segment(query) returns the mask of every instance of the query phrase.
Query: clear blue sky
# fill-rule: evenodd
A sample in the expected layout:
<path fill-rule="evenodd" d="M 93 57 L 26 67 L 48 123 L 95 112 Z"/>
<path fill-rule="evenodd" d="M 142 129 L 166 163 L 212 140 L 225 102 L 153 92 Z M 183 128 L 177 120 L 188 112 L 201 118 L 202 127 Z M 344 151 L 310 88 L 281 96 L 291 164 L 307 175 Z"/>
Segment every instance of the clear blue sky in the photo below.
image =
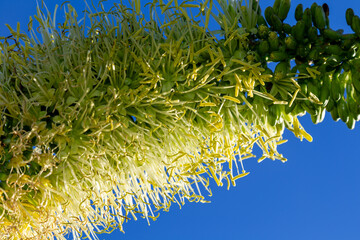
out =
<path fill-rule="evenodd" d="M 247 160 L 246 169 L 252 173 L 237 182 L 237 186 L 227 191 L 225 187 L 219 188 L 212 184 L 213 196 L 207 199 L 213 202 L 206 204 L 186 203 L 180 211 L 178 206 L 172 206 L 169 212 L 162 212 L 157 221 L 153 222 L 148 226 L 146 220 L 131 221 L 125 224 L 125 234 L 115 231 L 111 235 L 103 234 L 98 237 L 107 240 L 120 239 L 127 240 L 150 239 L 163 240 L 204 239 L 211 240 L 215 239 L 278 240 L 310 240 L 315 239 L 338 240 L 360 240 L 360 124 L 353 130 L 349 130 L 343 122 L 332 122 L 331 116 L 327 114 L 324 122 L 318 125 L 313 125 L 308 115 L 301 119 L 304 126 L 312 135 L 314 139 L 313 143 L 301 142 L 288 132 L 284 135 L 289 139 L 288 143 L 281 145 L 280 150 L 288 159 L 288 163 L 275 162 L 266 160 L 259 164 L 253 159 Z M 24 31 L 30 15 L 34 15 L 36 10 L 36 0 L 20 0 L 12 1 L 0 0 L 0 36 L 9 35 L 5 23 L 15 26 L 19 20 Z M 343 28 L 348 33 L 349 29 L 345 21 L 345 12 L 348 7 L 352 7 L 356 14 L 360 15 L 360 1 L 351 0 L 333 1 L 328 0 L 328 4 L 330 8 L 330 24 L 333 29 Z M 302 2 L 305 7 L 310 7 L 312 1 L 297 1 L 293 0 L 288 22 L 294 24 L 293 12 L 297 4 Z M 80 11 L 85 7 L 82 0 L 72 0 L 71 3 Z M 273 0 L 259 0 L 263 10 L 268 6 L 273 4 Z M 63 1 L 45 0 L 51 12 L 54 8 L 54 5 Z M 315 1 L 320 5 L 325 1 Z M 109 5 L 117 1 L 110 0 Z"/>

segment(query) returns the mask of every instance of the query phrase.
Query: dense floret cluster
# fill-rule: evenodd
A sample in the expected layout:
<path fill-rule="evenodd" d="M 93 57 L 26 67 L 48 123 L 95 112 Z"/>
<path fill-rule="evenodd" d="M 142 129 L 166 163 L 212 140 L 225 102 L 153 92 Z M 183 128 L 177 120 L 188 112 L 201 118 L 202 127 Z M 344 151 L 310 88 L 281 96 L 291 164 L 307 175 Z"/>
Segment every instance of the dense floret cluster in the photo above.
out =
<path fill-rule="evenodd" d="M 150 11 L 150 20 L 141 14 L 140 1 L 136 0 L 131 8 L 123 4 L 116 4 L 109 10 L 94 11 L 89 8 L 82 24 L 71 4 L 64 8 L 66 21 L 58 26 L 50 13 L 39 9 L 35 17 L 40 27 L 33 29 L 31 19 L 28 35 L 9 27 L 11 36 L 1 38 L 0 51 L 0 239 L 65 239 L 64 234 L 71 233 L 75 240 L 81 236 L 96 238 L 96 233 L 108 232 L 121 227 L 124 221 L 141 216 L 147 219 L 156 218 L 156 209 L 168 210 L 171 203 L 184 204 L 185 200 L 205 202 L 202 191 L 212 192 L 208 189 L 210 177 L 221 187 L 225 182 L 229 188 L 238 179 L 247 175 L 242 161 L 255 157 L 252 151 L 256 144 L 263 152 L 257 158 L 259 162 L 267 158 L 274 160 L 287 161 L 277 150 L 278 145 L 287 142 L 281 137 L 286 128 L 299 138 L 313 140 L 300 124 L 299 117 L 309 112 L 314 123 L 322 122 L 327 110 L 336 121 L 340 119 L 353 129 L 360 116 L 360 19 L 350 8 L 346 13 L 346 20 L 355 33 L 348 34 L 330 29 L 328 6 L 314 4 L 304 10 L 300 3 L 295 10 L 296 25 L 292 26 L 285 22 L 290 8 L 290 0 L 275 0 L 273 7 L 266 8 L 263 16 L 257 1 L 250 1 L 244 5 L 235 0 L 208 0 L 202 3 L 170 1 L 166 3 L 155 1 L 146 5 Z M 209 22 L 214 20 L 218 23 L 218 31 L 209 30 Z M 277 62 L 274 71 L 267 66 L 270 62 Z"/>

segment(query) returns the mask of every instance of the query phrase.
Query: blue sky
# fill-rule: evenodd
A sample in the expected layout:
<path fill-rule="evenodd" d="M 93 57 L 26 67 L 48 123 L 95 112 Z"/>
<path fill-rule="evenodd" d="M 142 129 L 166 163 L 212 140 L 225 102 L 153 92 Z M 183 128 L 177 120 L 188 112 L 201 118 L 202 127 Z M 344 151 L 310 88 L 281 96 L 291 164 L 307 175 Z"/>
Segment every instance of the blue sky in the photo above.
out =
<path fill-rule="evenodd" d="M 180 211 L 178 206 L 172 206 L 169 212 L 162 212 L 157 221 L 153 222 L 148 226 L 146 220 L 131 221 L 124 224 L 126 234 L 115 231 L 111 235 L 103 234 L 98 237 L 105 240 L 119 239 L 127 240 L 144 239 L 170 239 L 174 240 L 181 239 L 232 239 L 263 240 L 268 239 L 285 240 L 322 239 L 331 240 L 335 239 L 354 240 L 360 239 L 360 126 L 358 122 L 354 130 L 349 130 L 343 122 L 334 122 L 328 113 L 324 122 L 313 126 L 309 116 L 302 117 L 301 121 L 308 132 L 312 134 L 314 141 L 310 143 L 296 139 L 291 133 L 286 132 L 285 136 L 289 142 L 280 146 L 280 150 L 288 160 L 287 164 L 279 161 L 266 160 L 259 164 L 253 159 L 245 161 L 246 168 L 250 175 L 237 181 L 237 186 L 232 188 L 228 191 L 226 187 L 218 188 L 214 183 L 212 188 L 213 196 L 208 198 L 210 204 L 186 203 Z M 24 0 L 10 1 L 0 0 L 0 36 L 9 36 L 5 23 L 15 27 L 18 21 L 21 25 L 24 31 L 30 15 L 34 15 L 36 11 L 36 0 Z M 345 12 L 348 7 L 354 8 L 356 14 L 360 15 L 360 1 L 343 0 L 341 1 L 329 1 L 330 13 L 330 25 L 335 30 L 341 28 L 346 32 L 350 31 L 345 20 Z M 301 2 L 306 7 L 310 7 L 312 1 L 293 1 L 287 22 L 294 24 L 293 12 L 297 4 Z M 83 1 L 73 0 L 71 2 L 80 12 L 84 7 Z M 273 0 L 260 0 L 260 4 L 263 10 L 268 6 L 273 4 Z M 52 12 L 54 5 L 63 1 L 44 0 Z M 110 0 L 108 4 L 120 1 Z M 325 1 L 315 1 L 320 5 Z"/>

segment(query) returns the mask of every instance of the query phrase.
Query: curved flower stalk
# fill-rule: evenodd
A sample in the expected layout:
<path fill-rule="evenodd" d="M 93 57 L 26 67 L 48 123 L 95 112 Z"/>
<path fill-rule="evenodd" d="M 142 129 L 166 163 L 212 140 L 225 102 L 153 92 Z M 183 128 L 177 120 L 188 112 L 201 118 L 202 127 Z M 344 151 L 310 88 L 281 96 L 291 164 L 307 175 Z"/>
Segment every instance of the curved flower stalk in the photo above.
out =
<path fill-rule="evenodd" d="M 244 160 L 255 157 L 252 150 L 255 145 L 264 153 L 256 159 L 286 160 L 277 150 L 278 145 L 287 141 L 281 137 L 285 128 L 293 132 L 297 138 L 313 141 L 311 137 L 301 126 L 298 117 L 308 112 L 319 123 L 330 101 L 337 97 L 337 89 L 320 94 L 314 85 L 337 84 L 349 92 L 347 102 L 359 107 L 357 91 L 350 76 L 358 74 L 353 68 L 357 63 L 357 36 L 350 39 L 354 54 L 342 59 L 350 68 L 342 74 L 328 50 L 320 49 L 322 63 L 316 59 L 300 58 L 295 50 L 282 59 L 280 47 L 290 45 L 293 35 L 261 23 L 259 7 L 252 1 L 244 5 L 232 1 L 234 9 L 225 9 L 225 1 L 218 1 L 222 13 L 216 14 L 212 9 L 216 4 L 211 1 L 203 3 L 154 1 L 150 5 L 150 20 L 144 20 L 137 0 L 132 8 L 117 3 L 111 10 L 85 14 L 90 21 L 89 27 L 80 24 L 75 10 L 69 4 L 65 10 L 66 20 L 56 28 L 53 20 L 39 9 L 36 17 L 41 35 L 39 41 L 33 29 L 30 37 L 10 28 L 12 37 L 2 38 L 0 57 L 1 158 L 0 185 L 0 238 L 19 239 L 64 239 L 66 234 L 71 233 L 74 239 L 84 236 L 94 240 L 97 233 L 108 232 L 121 227 L 124 221 L 141 216 L 149 220 L 157 217 L 156 210 L 169 210 L 172 203 L 183 205 L 186 200 L 204 202 L 204 192 L 209 192 L 209 178 L 221 186 L 225 183 L 229 188 L 238 179 L 249 174 L 244 167 Z M 219 23 L 221 30 L 216 32 L 207 31 L 211 15 Z M 268 61 L 280 61 L 274 72 L 267 67 Z M 290 60 L 295 58 L 298 64 L 290 70 Z M 264 50 L 264 41 L 272 48 L 271 53 Z M 341 117 L 348 120 L 351 116 L 341 113 Z M 214 36 L 219 32 L 223 35 L 219 39 Z M 197 17 L 192 17 L 195 8 Z"/>

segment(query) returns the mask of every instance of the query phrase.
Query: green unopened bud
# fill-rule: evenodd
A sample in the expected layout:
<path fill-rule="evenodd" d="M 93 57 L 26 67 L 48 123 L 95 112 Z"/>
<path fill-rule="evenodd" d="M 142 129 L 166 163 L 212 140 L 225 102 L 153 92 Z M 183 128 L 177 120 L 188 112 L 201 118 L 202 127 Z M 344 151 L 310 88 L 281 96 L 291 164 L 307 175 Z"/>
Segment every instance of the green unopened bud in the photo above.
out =
<path fill-rule="evenodd" d="M 246 55 L 247 55 L 246 51 L 242 50 L 236 50 L 233 55 L 234 58 L 241 60 L 245 59 Z"/>
<path fill-rule="evenodd" d="M 264 40 L 265 41 L 261 41 L 259 45 L 259 52 L 261 55 L 265 55 L 269 52 L 270 48 L 268 41 Z"/>
<path fill-rule="evenodd" d="M 295 38 L 291 36 L 285 38 L 285 42 L 286 48 L 291 50 L 295 50 L 297 45 Z"/>
<path fill-rule="evenodd" d="M 311 27 L 310 29 L 309 27 L 308 34 L 308 38 L 310 41 L 311 42 L 315 42 L 318 38 L 318 31 L 316 27 Z"/>
<path fill-rule="evenodd" d="M 360 36 L 360 20 L 359 16 L 355 15 L 354 15 L 352 19 L 352 23 L 351 26 L 352 30 L 356 33 L 356 35 Z"/>
<path fill-rule="evenodd" d="M 351 130 L 353 130 L 355 127 L 356 120 L 355 119 L 352 115 L 353 114 L 349 114 L 349 118 L 347 122 L 346 123 L 347 127 Z"/>
<path fill-rule="evenodd" d="M 340 56 L 336 55 L 332 55 L 326 60 L 326 64 L 331 67 L 334 68 L 340 65 L 342 60 Z"/>
<path fill-rule="evenodd" d="M 326 18 L 325 13 L 322 7 L 318 6 L 317 8 L 316 6 L 315 13 L 315 18 L 313 22 L 316 27 L 321 30 L 323 30 L 325 28 L 326 24 Z"/>
<path fill-rule="evenodd" d="M 290 2 L 292 1 L 288 0 L 281 0 L 280 3 L 279 9 L 277 14 L 281 21 L 284 21 L 286 18 L 290 9 Z"/>
<path fill-rule="evenodd" d="M 282 30 L 282 24 L 281 20 L 278 16 L 274 14 L 274 15 L 271 16 L 272 25 L 273 29 L 274 29 L 278 32 L 281 32 Z"/>
<path fill-rule="evenodd" d="M 274 10 L 273 8 L 269 6 L 269 7 L 266 8 L 264 14 L 265 14 L 265 18 L 269 25 L 271 26 L 273 25 L 272 22 L 271 16 L 275 14 Z"/>
<path fill-rule="evenodd" d="M 298 21 L 296 25 L 294 27 L 293 34 L 296 40 L 300 42 L 302 42 L 303 41 L 305 37 L 305 33 L 306 27 L 304 21 L 305 20 L 300 20 L 302 21 Z"/>
<path fill-rule="evenodd" d="M 274 62 L 278 62 L 286 60 L 288 57 L 288 56 L 285 52 L 279 51 L 273 51 L 270 55 L 270 60 Z"/>
<path fill-rule="evenodd" d="M 262 15 L 258 15 L 257 21 L 257 25 L 260 26 L 265 25 L 263 26 L 267 26 L 267 23 L 265 19 Z"/>
<path fill-rule="evenodd" d="M 341 118 L 342 121 L 346 123 L 347 122 L 349 118 L 349 114 L 348 107 L 344 99 L 345 98 L 341 98 L 337 106 L 338 113 L 340 118 Z"/>
<path fill-rule="evenodd" d="M 309 29 L 312 25 L 312 14 L 310 9 L 308 8 L 306 8 L 303 15 L 303 19 L 302 19 L 304 22 L 306 30 L 307 29 Z"/>
<path fill-rule="evenodd" d="M 316 10 L 317 7 L 319 7 L 317 3 L 315 1 L 311 6 L 311 11 L 312 21 L 315 22 Z"/>
<path fill-rule="evenodd" d="M 302 20 L 303 14 L 303 6 L 302 4 L 298 4 L 295 10 L 295 17 L 296 21 L 298 21 Z"/>
<path fill-rule="evenodd" d="M 330 55 L 341 55 L 343 52 L 342 48 L 338 45 L 329 45 L 325 47 L 325 53 L 326 53 Z"/>
<path fill-rule="evenodd" d="M 356 40 L 355 39 L 355 35 L 346 35 L 350 37 L 346 37 L 342 45 L 343 49 L 345 50 L 349 50 L 354 44 Z"/>
<path fill-rule="evenodd" d="M 279 49 L 279 40 L 278 36 L 276 32 L 270 32 L 269 34 L 268 41 L 269 39 L 270 49 L 273 51 L 275 51 Z"/>
<path fill-rule="evenodd" d="M 329 15 L 329 7 L 325 2 L 322 6 L 324 12 L 326 17 L 330 16 Z"/>
<path fill-rule="evenodd" d="M 276 65 L 274 73 L 274 77 L 275 81 L 278 80 L 285 78 L 290 71 L 290 65 L 289 61 L 282 61 Z"/>
<path fill-rule="evenodd" d="M 268 36 L 270 31 L 268 27 L 264 25 L 260 25 L 258 29 L 258 34 L 261 39 L 266 39 Z"/>
<path fill-rule="evenodd" d="M 285 33 L 287 34 L 291 34 L 292 26 L 288 24 L 284 23 L 286 24 L 283 24 L 282 28 Z"/>
<path fill-rule="evenodd" d="M 300 44 L 299 44 L 296 49 L 296 55 L 303 59 L 307 57 L 310 51 L 310 49 L 308 45 Z"/>
<path fill-rule="evenodd" d="M 313 48 L 310 52 L 308 56 L 309 60 L 312 60 L 313 62 L 319 59 L 319 52 L 318 48 Z"/>
<path fill-rule="evenodd" d="M 336 122 L 340 120 L 339 113 L 338 115 L 337 105 L 335 104 L 330 112 L 333 120 Z"/>
<path fill-rule="evenodd" d="M 352 19 L 354 15 L 354 13 L 353 9 L 349 8 L 346 10 L 346 21 L 349 26 L 353 25 L 352 24 Z"/>
<path fill-rule="evenodd" d="M 335 31 L 331 29 L 325 29 L 323 32 L 324 37 L 327 39 L 328 39 L 332 41 L 338 41 L 342 39 L 343 37 L 341 33 L 337 31 Z"/>

